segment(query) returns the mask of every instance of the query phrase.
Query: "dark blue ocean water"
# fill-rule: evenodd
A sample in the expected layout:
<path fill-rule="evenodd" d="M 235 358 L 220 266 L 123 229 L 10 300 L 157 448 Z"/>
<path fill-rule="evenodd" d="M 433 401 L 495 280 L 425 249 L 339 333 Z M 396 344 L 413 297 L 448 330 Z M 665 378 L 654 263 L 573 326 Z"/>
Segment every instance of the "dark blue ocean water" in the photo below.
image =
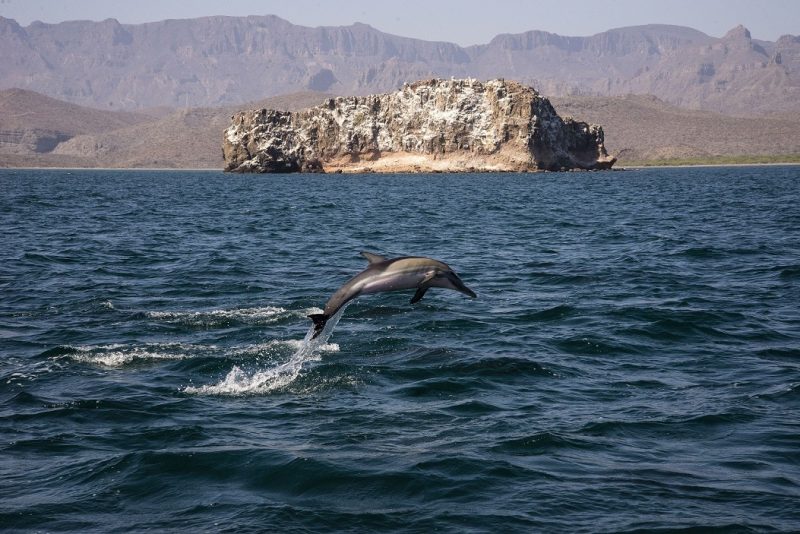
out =
<path fill-rule="evenodd" d="M 710 530 L 751 532 L 800 530 L 800 167 L 740 167 L 528 175 L 246 176 L 208 172 L 0 170 L 0 529 L 14 531 L 399 532 L 585 532 Z M 315 348 L 303 344 L 312 313 L 348 278 L 365 267 L 360 249 L 392 255 L 427 255 L 446 261 L 479 296 L 474 301 L 452 291 L 432 289 L 419 304 L 409 305 L 410 292 L 364 296 L 348 308 L 325 345 Z"/>

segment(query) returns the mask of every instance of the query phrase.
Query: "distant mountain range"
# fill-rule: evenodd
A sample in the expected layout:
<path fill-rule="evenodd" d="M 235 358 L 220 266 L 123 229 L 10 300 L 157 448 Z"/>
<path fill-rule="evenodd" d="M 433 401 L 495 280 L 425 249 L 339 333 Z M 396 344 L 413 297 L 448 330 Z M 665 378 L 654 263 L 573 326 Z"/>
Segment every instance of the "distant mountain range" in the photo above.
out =
<path fill-rule="evenodd" d="M 720 112 L 729 115 L 800 114 L 800 36 L 783 36 L 775 42 L 753 40 L 746 28 L 739 26 L 720 39 L 685 27 L 655 25 L 615 29 L 589 37 L 566 37 L 539 31 L 499 35 L 487 44 L 462 48 L 454 43 L 425 41 L 387 34 L 363 24 L 341 27 L 304 28 L 274 16 L 214 17 L 125 25 L 111 19 L 100 22 L 74 21 L 57 24 L 34 23 L 24 28 L 11 19 L 0 18 L 0 89 L 24 88 L 69 102 L 101 109 L 136 111 L 157 107 L 181 108 L 236 105 L 270 96 L 308 90 L 339 94 L 364 94 L 391 91 L 406 82 L 433 77 L 511 78 L 533 86 L 547 96 L 651 94 L 675 106 Z"/>

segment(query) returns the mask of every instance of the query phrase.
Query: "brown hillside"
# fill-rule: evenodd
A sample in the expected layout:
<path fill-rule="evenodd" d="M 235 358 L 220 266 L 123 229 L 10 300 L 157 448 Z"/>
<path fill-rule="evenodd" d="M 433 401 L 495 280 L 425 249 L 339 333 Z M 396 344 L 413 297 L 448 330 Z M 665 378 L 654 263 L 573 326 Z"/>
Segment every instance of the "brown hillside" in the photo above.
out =
<path fill-rule="evenodd" d="M 138 113 L 106 111 L 83 107 L 51 98 L 32 91 L 18 89 L 0 90 L 0 154 L 20 154 L 49 152 L 58 144 L 76 135 L 89 133 L 96 134 L 130 126 L 151 120 L 147 115 Z"/>
<path fill-rule="evenodd" d="M 221 108 L 200 108 L 174 111 L 159 118 L 136 114 L 137 122 L 106 131 L 86 128 L 83 134 L 63 139 L 48 154 L 36 154 L 32 151 L 0 152 L 0 166 L 49 166 L 179 168 L 222 168 L 221 138 L 222 132 L 228 125 L 232 114 L 239 110 L 239 105 Z M 317 105 L 330 95 L 310 92 L 273 97 L 247 104 L 245 108 L 259 109 L 264 107 L 291 111 Z M 39 101 L 42 105 L 37 113 L 56 114 L 62 109 L 48 100 Z M 88 117 L 94 117 L 98 111 L 69 104 L 71 112 L 75 112 L 74 119 L 79 122 L 81 110 Z"/>
<path fill-rule="evenodd" d="M 604 127 L 607 148 L 611 154 L 618 156 L 620 166 L 632 161 L 658 160 L 680 158 L 707 158 L 713 156 L 767 155 L 800 155 L 800 137 L 796 133 L 800 127 L 800 116 L 752 118 L 731 117 L 712 112 L 688 110 L 671 106 L 652 96 L 628 95 L 621 97 L 551 97 L 551 101 L 561 116 L 573 116 L 589 122 L 600 124 Z"/>
<path fill-rule="evenodd" d="M 71 135 L 86 133 L 97 133 L 117 129 L 146 121 L 150 119 L 146 114 L 120 111 L 108 111 L 84 107 L 59 100 L 28 90 L 14 88 L 0 91 L 0 130 L 21 129 L 35 129 L 56 131 Z"/>

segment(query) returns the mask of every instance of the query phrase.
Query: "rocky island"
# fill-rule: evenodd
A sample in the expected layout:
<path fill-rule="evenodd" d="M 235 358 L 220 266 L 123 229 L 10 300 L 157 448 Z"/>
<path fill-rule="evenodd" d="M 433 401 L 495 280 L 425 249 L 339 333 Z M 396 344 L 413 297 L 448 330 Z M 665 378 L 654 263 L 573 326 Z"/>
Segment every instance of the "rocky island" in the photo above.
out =
<path fill-rule="evenodd" d="M 473 172 L 608 169 L 617 161 L 605 149 L 603 127 L 558 116 L 550 102 L 532 88 L 516 82 L 499 79 L 482 82 L 471 79 L 446 80 L 432 79 L 405 85 L 397 92 L 375 95 L 331 98 L 319 106 L 296 112 L 263 109 L 239 112 L 233 115 L 232 124 L 224 131 L 223 150 L 226 171 L 266 173 L 287 172 Z"/>

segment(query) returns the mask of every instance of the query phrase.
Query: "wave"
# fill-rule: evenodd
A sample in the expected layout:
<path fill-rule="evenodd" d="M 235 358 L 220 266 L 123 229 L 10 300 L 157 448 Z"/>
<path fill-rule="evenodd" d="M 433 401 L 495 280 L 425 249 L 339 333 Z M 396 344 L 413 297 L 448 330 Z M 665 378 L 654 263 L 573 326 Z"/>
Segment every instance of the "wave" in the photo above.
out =
<path fill-rule="evenodd" d="M 236 346 L 225 349 L 215 345 L 206 345 L 186 343 L 105 344 L 101 345 L 67 345 L 55 347 L 43 352 L 39 355 L 50 360 L 68 359 L 77 362 L 112 367 L 118 367 L 155 360 L 180 360 L 198 357 L 241 358 L 256 357 L 274 353 L 285 347 L 298 352 L 303 346 L 303 340 L 293 340 L 271 340 L 263 343 Z M 316 349 L 325 352 L 334 352 L 340 350 L 336 344 L 322 344 Z"/>
<path fill-rule="evenodd" d="M 687 247 L 674 252 L 672 255 L 677 256 L 685 256 L 685 257 L 702 259 L 707 258 L 716 258 L 721 257 L 724 255 L 722 250 L 718 248 L 706 246 L 694 246 L 692 247 Z"/>
<path fill-rule="evenodd" d="M 44 352 L 52 357 L 66 357 L 74 361 L 110 367 L 120 367 L 137 362 L 153 360 L 176 360 L 189 358 L 198 353 L 207 353 L 216 349 L 214 345 L 198 345 L 183 343 L 150 343 L 139 345 L 112 344 L 89 346 L 72 346 L 60 347 Z"/>
<path fill-rule="evenodd" d="M 620 354 L 641 354 L 645 352 L 646 347 L 637 344 L 627 343 L 621 341 L 591 336 L 573 336 L 568 338 L 554 341 L 553 345 L 562 352 L 572 355 L 597 355 Z"/>
<path fill-rule="evenodd" d="M 169 323 L 178 324 L 184 326 L 205 328 L 224 327 L 234 324 L 261 325 L 274 324 L 289 319 L 304 317 L 312 313 L 317 313 L 321 310 L 314 308 L 298 310 L 288 310 L 281 307 L 268 306 L 262 307 L 224 309 L 215 309 L 203 311 L 149 311 L 142 313 L 146 318 Z"/>
<path fill-rule="evenodd" d="M 523 323 L 543 321 L 552 321 L 561 320 L 577 314 L 579 310 L 572 306 L 562 304 L 539 311 L 523 313 L 516 318 Z"/>
<path fill-rule="evenodd" d="M 720 432 L 729 432 L 732 425 L 750 422 L 757 418 L 753 414 L 742 412 L 723 412 L 684 417 L 661 418 L 646 420 L 610 420 L 590 422 L 584 425 L 580 432 L 583 435 L 599 437 L 612 437 L 642 435 L 663 435 L 676 436 L 703 433 L 707 438 Z"/>
<path fill-rule="evenodd" d="M 790 383 L 788 384 L 781 384 L 771 387 L 768 391 L 754 395 L 753 397 L 777 402 L 786 401 L 795 401 L 800 399 L 800 383 Z"/>
<path fill-rule="evenodd" d="M 493 448 L 494 451 L 513 455 L 522 456 L 542 454 L 549 453 L 566 449 L 592 449 L 592 443 L 588 440 L 571 436 L 564 435 L 556 432 L 542 431 L 529 435 L 503 440 L 497 443 Z"/>
<path fill-rule="evenodd" d="M 800 347 L 773 347 L 775 348 L 770 348 L 758 350 L 756 353 L 760 358 L 791 362 L 796 362 L 800 361 Z"/>
<path fill-rule="evenodd" d="M 567 274 L 563 272 L 534 271 L 527 274 L 528 279 L 533 281 L 540 285 L 549 286 L 574 285 L 588 284 L 596 282 L 597 278 L 591 275 L 571 273 Z"/>
<path fill-rule="evenodd" d="M 12 360 L 5 362 L 5 368 L 0 376 L 0 383 L 4 383 L 8 385 L 20 385 L 29 382 L 34 381 L 44 375 L 57 371 L 62 365 L 53 360 L 49 360 L 30 363 L 17 362 Z"/>
<path fill-rule="evenodd" d="M 456 403 L 445 408 L 445 411 L 461 416 L 467 417 L 489 415 L 499 412 L 503 412 L 503 408 L 491 403 L 473 399 L 462 401 Z"/>
<path fill-rule="evenodd" d="M 772 270 L 779 271 L 779 278 L 791 279 L 800 277 L 800 265 L 796 264 L 791 265 L 784 265 L 776 267 Z"/>

